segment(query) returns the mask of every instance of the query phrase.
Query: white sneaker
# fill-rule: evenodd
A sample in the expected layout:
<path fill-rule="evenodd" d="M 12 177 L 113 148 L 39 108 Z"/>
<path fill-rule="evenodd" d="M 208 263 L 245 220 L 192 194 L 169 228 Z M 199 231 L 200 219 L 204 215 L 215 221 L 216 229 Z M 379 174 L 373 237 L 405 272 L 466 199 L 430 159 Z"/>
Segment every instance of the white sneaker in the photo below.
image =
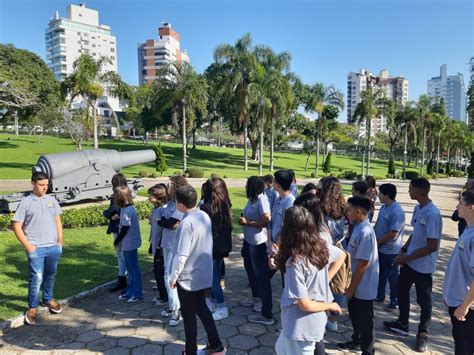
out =
<path fill-rule="evenodd" d="M 223 307 L 221 308 L 217 308 L 212 314 L 214 321 L 216 321 L 224 319 L 228 317 L 228 309 L 227 307 Z"/>
<path fill-rule="evenodd" d="M 141 301 L 143 299 L 141 298 L 133 298 L 133 297 L 129 299 L 128 298 L 127 303 L 136 303 Z"/>
<path fill-rule="evenodd" d="M 211 298 L 206 298 L 206 302 L 207 306 L 212 314 L 214 312 L 216 311 L 216 306 L 215 302 L 213 302 Z"/>
<path fill-rule="evenodd" d="M 261 312 L 262 310 L 262 306 L 263 308 L 262 302 L 259 300 L 254 304 L 253 309 L 256 312 Z"/>
<path fill-rule="evenodd" d="M 169 326 L 171 326 L 171 327 L 179 325 L 181 321 L 181 314 L 179 310 L 178 310 L 174 312 L 173 313 L 169 322 Z"/>
<path fill-rule="evenodd" d="M 328 320 L 326 325 L 326 329 L 331 330 L 329 331 L 337 332 L 338 330 L 338 325 L 337 321 L 335 321 L 333 322 Z"/>

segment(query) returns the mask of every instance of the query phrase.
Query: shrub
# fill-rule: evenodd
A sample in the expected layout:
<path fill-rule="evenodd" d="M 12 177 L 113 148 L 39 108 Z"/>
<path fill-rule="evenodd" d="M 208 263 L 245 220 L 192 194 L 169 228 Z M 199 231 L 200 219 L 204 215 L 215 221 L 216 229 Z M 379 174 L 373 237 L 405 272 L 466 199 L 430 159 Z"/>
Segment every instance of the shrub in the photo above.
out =
<path fill-rule="evenodd" d="M 313 172 L 309 175 L 313 178 L 317 177 L 316 176 L 314 172 Z"/>
<path fill-rule="evenodd" d="M 204 172 L 202 169 L 198 168 L 189 168 L 186 170 L 186 174 L 191 178 L 203 178 L 204 176 Z"/>
<path fill-rule="evenodd" d="M 139 176 L 145 178 L 149 176 L 149 173 L 146 171 L 140 171 L 139 174 Z"/>
<path fill-rule="evenodd" d="M 223 175 L 223 179 L 226 179 L 227 177 L 227 175 Z"/>
<path fill-rule="evenodd" d="M 449 175 L 450 177 L 451 173 L 452 169 L 451 171 L 451 166 L 448 162 L 446 165 L 446 171 L 445 169 L 446 175 Z"/>
<path fill-rule="evenodd" d="M 406 174 L 406 179 L 410 180 L 415 179 L 419 177 L 419 173 L 415 171 L 407 171 Z"/>
<path fill-rule="evenodd" d="M 349 180 L 353 180 L 357 178 L 357 172 L 353 171 L 345 171 L 343 175 L 344 178 Z"/>
<path fill-rule="evenodd" d="M 383 180 L 384 180 L 388 177 L 384 176 L 374 176 L 374 177 L 376 181 Z"/>
<path fill-rule="evenodd" d="M 175 171 L 173 174 L 173 176 L 181 176 L 182 174 L 182 172 L 180 171 Z"/>
<path fill-rule="evenodd" d="M 220 178 L 220 175 L 216 173 L 212 173 L 210 176 L 210 178 Z"/>
<path fill-rule="evenodd" d="M 333 173 L 332 172 L 329 176 L 333 177 L 337 177 L 337 174 Z"/>
<path fill-rule="evenodd" d="M 450 176 L 455 177 L 462 177 L 464 176 L 464 172 L 456 170 L 455 170 L 451 172 Z"/>
<path fill-rule="evenodd" d="M 157 172 L 160 172 L 161 177 L 164 170 L 165 172 L 168 168 L 167 164 L 166 157 L 161 147 L 161 146 L 160 142 L 159 144 L 154 146 L 153 148 L 156 156 L 155 161 L 155 167 Z"/>
<path fill-rule="evenodd" d="M 343 172 L 343 168 L 339 167 L 338 170 L 341 174 Z"/>
<path fill-rule="evenodd" d="M 331 171 L 331 152 L 329 152 L 324 162 L 323 167 L 323 172 L 327 174 L 329 174 Z"/>
<path fill-rule="evenodd" d="M 388 174 L 392 176 L 394 176 L 396 171 L 395 166 L 394 160 L 392 155 L 390 155 L 388 167 Z"/>
<path fill-rule="evenodd" d="M 0 229 L 5 229 L 10 227 L 11 225 L 11 221 L 13 217 L 13 214 L 0 214 Z"/>
<path fill-rule="evenodd" d="M 356 177 L 356 180 L 362 181 L 363 179 L 363 175 L 362 174 L 358 174 Z"/>

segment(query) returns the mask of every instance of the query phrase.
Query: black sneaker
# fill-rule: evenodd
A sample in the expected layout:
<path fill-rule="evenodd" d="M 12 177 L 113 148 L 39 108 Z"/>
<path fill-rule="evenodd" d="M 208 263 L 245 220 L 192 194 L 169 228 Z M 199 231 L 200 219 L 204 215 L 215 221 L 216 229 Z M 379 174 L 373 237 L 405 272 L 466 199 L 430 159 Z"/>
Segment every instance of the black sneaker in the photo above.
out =
<path fill-rule="evenodd" d="M 387 329 L 403 336 L 408 336 L 409 334 L 409 329 L 408 324 L 404 326 L 405 325 L 402 325 L 400 321 L 396 320 L 398 321 L 388 322 L 383 322 L 383 324 L 385 327 Z"/>
<path fill-rule="evenodd" d="M 356 353 L 358 354 L 362 354 L 362 352 L 361 348 L 359 344 L 353 341 L 349 341 L 351 342 L 342 343 L 338 343 L 337 346 L 338 350 L 346 352 Z"/>
<path fill-rule="evenodd" d="M 426 332 L 420 332 L 417 336 L 416 340 L 416 344 L 415 349 L 417 352 L 423 352 L 427 351 L 428 347 L 427 345 L 428 343 L 428 337 Z"/>

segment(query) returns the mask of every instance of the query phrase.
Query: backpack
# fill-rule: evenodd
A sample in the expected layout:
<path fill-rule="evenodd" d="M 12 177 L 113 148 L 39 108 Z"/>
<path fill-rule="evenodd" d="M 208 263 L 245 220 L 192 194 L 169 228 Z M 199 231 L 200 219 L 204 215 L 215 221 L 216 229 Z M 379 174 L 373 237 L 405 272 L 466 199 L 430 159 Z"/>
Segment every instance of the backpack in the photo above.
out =
<path fill-rule="evenodd" d="M 330 283 L 330 288 L 334 294 L 345 294 L 345 290 L 350 284 L 352 275 L 351 270 L 351 257 L 349 253 L 345 250 L 340 242 L 336 242 L 335 246 L 342 250 L 346 257 L 341 267 L 338 271 L 334 276 Z"/>

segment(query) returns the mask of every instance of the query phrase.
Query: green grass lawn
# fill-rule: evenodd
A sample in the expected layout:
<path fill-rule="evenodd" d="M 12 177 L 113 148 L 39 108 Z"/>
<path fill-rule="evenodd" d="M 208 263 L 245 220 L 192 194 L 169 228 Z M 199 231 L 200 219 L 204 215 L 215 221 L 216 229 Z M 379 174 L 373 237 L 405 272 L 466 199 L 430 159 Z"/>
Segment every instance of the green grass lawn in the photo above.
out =
<path fill-rule="evenodd" d="M 11 134 L 0 133 L 0 179 L 28 179 L 31 175 L 31 168 L 37 161 L 40 155 L 54 153 L 74 151 L 74 145 L 70 139 L 47 136 L 42 137 L 41 142 L 37 136 L 21 136 L 17 137 Z M 190 156 L 188 162 L 189 167 L 199 167 L 205 171 L 205 176 L 215 173 L 230 178 L 245 178 L 258 172 L 258 163 L 249 160 L 249 171 L 243 171 L 243 149 L 199 146 L 196 150 L 190 150 Z M 289 168 L 294 170 L 298 178 L 308 178 L 314 170 L 315 156 L 311 157 L 308 171 L 304 171 L 306 159 L 306 154 L 286 153 L 275 152 L 275 170 Z M 182 147 L 178 144 L 163 142 L 162 146 L 167 158 L 169 168 L 165 175 L 172 175 L 174 171 L 182 171 Z M 339 156 L 333 155 L 332 160 L 332 172 L 338 174 L 342 171 L 352 170 L 360 173 L 361 160 L 353 157 Z M 115 149 L 122 151 L 145 149 L 151 149 L 152 143 L 146 146 L 136 141 L 120 141 L 101 139 L 100 148 Z M 387 161 L 373 159 L 371 163 L 371 174 L 375 176 L 385 176 L 387 171 Z M 124 168 L 123 172 L 129 176 L 138 176 L 139 172 L 143 170 L 153 174 L 154 170 L 153 163 Z M 265 152 L 264 174 L 269 173 L 269 152 Z M 92 149 L 91 142 L 85 144 L 85 149 Z M 401 162 L 396 162 L 397 169 L 401 172 Z"/>

